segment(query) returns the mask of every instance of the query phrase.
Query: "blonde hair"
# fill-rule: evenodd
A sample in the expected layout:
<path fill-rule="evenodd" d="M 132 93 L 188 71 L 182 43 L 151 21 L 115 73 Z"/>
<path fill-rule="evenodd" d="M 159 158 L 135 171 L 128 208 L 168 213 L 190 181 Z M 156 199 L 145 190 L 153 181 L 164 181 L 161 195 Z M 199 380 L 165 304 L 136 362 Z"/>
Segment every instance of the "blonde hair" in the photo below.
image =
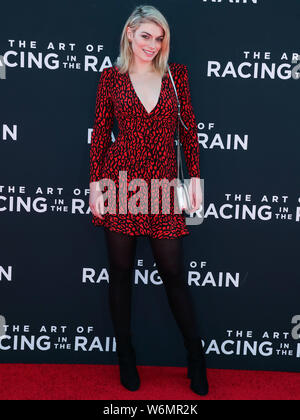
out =
<path fill-rule="evenodd" d="M 159 72 L 163 78 L 167 70 L 170 47 L 170 31 L 169 26 L 165 18 L 158 9 L 149 5 L 140 5 L 135 8 L 127 20 L 123 28 L 120 43 L 120 50 L 119 55 L 114 63 L 118 68 L 119 72 L 123 74 L 128 71 L 133 59 L 133 52 L 127 36 L 127 27 L 130 27 L 134 33 L 142 23 L 146 23 L 153 22 L 158 25 L 163 29 L 164 35 L 160 50 L 153 60 L 154 69 Z"/>

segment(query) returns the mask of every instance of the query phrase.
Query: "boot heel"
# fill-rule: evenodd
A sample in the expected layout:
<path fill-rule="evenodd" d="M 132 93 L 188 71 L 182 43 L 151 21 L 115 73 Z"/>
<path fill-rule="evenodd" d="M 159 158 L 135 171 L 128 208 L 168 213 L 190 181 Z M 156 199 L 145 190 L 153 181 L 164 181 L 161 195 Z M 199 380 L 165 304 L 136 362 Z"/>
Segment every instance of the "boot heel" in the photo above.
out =
<path fill-rule="evenodd" d="M 139 389 L 140 387 L 140 380 L 138 372 L 136 366 L 135 361 L 129 359 L 127 360 L 119 361 L 119 365 L 120 381 L 123 386 L 127 389 L 131 391 L 135 391 Z"/>
<path fill-rule="evenodd" d="M 131 391 L 135 391 L 139 389 L 140 385 L 140 379 L 136 365 L 136 356 L 135 351 L 131 343 L 130 337 L 122 337 L 117 340 L 117 353 L 119 364 L 120 383 L 127 389 Z"/>
<path fill-rule="evenodd" d="M 203 396 L 208 394 L 209 388 L 207 377 L 206 369 L 206 365 L 204 353 L 200 337 L 190 340 L 185 340 L 185 346 L 188 351 L 187 362 L 188 360 L 187 372 L 187 376 L 191 379 L 190 388 L 197 394 Z"/>

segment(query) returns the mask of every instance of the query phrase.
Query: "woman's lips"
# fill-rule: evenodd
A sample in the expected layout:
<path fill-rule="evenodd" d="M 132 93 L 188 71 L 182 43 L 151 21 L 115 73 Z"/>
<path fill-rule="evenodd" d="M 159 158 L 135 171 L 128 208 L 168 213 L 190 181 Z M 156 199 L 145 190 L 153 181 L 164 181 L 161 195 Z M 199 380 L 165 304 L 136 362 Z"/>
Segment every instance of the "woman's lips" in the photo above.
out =
<path fill-rule="evenodd" d="M 143 49 L 143 50 L 146 54 L 147 55 L 151 56 L 154 55 L 154 52 L 151 52 L 147 50 Z"/>

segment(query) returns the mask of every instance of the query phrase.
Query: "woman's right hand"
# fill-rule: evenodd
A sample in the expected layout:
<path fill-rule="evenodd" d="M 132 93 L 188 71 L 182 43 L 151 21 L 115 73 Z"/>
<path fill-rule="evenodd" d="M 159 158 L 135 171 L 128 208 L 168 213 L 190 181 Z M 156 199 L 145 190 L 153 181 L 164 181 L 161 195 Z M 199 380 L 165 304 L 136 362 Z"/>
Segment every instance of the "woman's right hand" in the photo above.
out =
<path fill-rule="evenodd" d="M 104 213 L 104 203 L 103 196 L 101 191 L 100 186 L 98 181 L 94 182 L 90 182 L 89 206 L 93 215 L 102 219 L 104 219 L 103 215 Z"/>

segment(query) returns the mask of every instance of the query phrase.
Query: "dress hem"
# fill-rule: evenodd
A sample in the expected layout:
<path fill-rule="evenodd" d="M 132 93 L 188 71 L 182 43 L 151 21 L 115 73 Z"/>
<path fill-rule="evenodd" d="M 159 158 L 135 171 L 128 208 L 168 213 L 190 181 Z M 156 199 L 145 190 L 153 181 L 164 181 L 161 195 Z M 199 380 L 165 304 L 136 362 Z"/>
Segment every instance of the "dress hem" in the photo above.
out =
<path fill-rule="evenodd" d="M 120 230 L 114 229 L 110 226 L 107 226 L 103 224 L 96 224 L 92 223 L 95 227 L 99 227 L 106 228 L 111 231 L 123 234 L 124 235 L 135 237 L 136 236 L 141 236 L 150 237 L 158 239 L 174 239 L 189 235 L 190 235 L 190 232 L 182 232 L 182 233 L 178 235 L 174 235 L 162 236 L 160 235 L 158 236 L 154 234 L 140 233 L 134 232 L 136 233 L 126 233 Z"/>

